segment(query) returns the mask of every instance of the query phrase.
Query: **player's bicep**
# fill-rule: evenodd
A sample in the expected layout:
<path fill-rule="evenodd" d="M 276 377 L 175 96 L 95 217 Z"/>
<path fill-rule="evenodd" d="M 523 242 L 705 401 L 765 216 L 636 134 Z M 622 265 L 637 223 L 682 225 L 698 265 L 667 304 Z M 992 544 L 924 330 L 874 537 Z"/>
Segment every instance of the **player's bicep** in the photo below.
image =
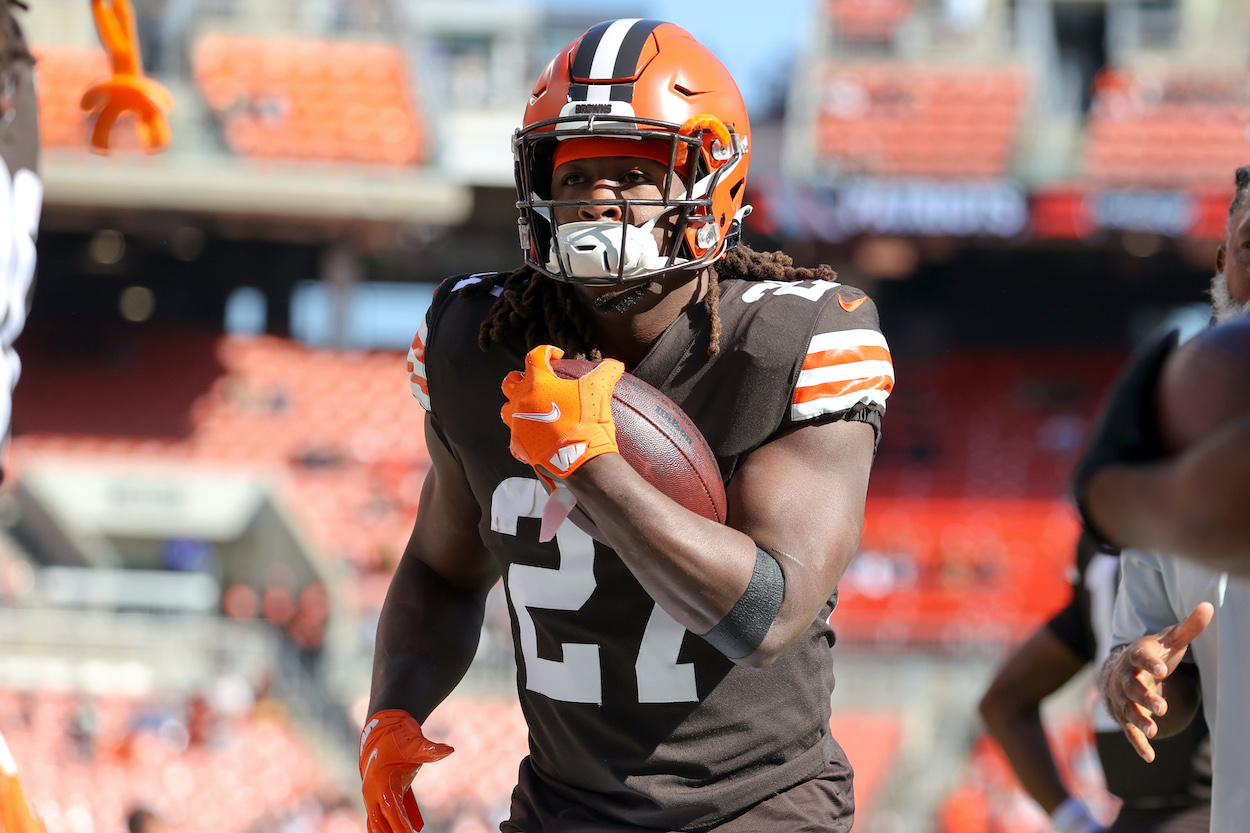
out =
<path fill-rule="evenodd" d="M 404 554 L 404 559 L 414 559 L 423 563 L 448 582 L 464 590 L 488 588 L 499 578 L 498 564 L 485 547 L 480 536 L 479 527 L 482 511 L 458 462 L 444 443 L 433 423 L 433 418 L 428 412 L 425 416 L 425 438 L 431 461 L 423 486 L 414 529 Z"/>
<path fill-rule="evenodd" d="M 833 421 L 794 428 L 750 454 L 728 485 L 729 525 L 739 529 L 779 560 L 786 579 L 786 604 L 798 603 L 804 615 L 815 614 L 833 592 L 859 542 L 875 437 L 872 426 L 863 422 Z"/>

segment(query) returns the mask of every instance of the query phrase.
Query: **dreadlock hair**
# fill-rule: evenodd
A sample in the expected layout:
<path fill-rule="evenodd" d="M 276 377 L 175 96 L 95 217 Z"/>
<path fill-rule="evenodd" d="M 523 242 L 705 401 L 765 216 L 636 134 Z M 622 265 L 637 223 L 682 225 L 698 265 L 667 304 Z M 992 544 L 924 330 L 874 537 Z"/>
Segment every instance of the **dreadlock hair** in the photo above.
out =
<path fill-rule="evenodd" d="M 484 351 L 514 331 L 523 328 L 527 350 L 541 343 L 550 343 L 562 349 L 569 358 L 597 360 L 602 358 L 601 350 L 593 344 L 593 330 L 588 312 L 572 285 L 548 277 L 526 266 L 511 272 L 502 273 L 465 286 L 461 291 L 463 297 L 477 296 L 498 287 L 501 291 L 479 330 L 478 346 Z M 760 252 L 740 243 L 709 269 L 710 283 L 707 297 L 711 321 L 708 357 L 717 356 L 722 328 L 719 315 L 720 279 L 793 282 L 807 280 L 836 281 L 836 272 L 826 264 L 811 268 L 793 266 L 792 258 L 782 252 Z"/>
<path fill-rule="evenodd" d="M 1237 169 L 1235 173 L 1235 193 L 1229 207 L 1227 232 L 1232 230 L 1232 222 L 1237 213 L 1250 203 L 1250 164 Z"/>

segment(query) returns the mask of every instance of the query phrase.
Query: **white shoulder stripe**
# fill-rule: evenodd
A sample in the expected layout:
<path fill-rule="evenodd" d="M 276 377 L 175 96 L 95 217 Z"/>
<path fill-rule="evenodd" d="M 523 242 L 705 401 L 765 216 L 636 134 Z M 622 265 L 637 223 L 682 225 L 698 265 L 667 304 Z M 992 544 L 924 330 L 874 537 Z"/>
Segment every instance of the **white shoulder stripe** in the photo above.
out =
<path fill-rule="evenodd" d="M 868 329 L 852 329 L 818 334 L 811 339 L 808 352 L 812 353 L 868 346 L 873 346 L 888 349 L 888 345 L 883 334 L 876 330 Z"/>
<path fill-rule="evenodd" d="M 791 420 L 799 421 L 827 414 L 833 414 L 846 411 L 860 403 L 873 404 L 884 410 L 886 406 L 887 392 L 879 389 L 870 389 L 791 405 Z"/>
<path fill-rule="evenodd" d="M 878 377 L 887 377 L 894 380 L 894 369 L 891 362 L 880 360 L 863 360 L 801 370 L 796 387 L 801 388 L 831 382 L 845 381 Z"/>
<path fill-rule="evenodd" d="M 453 285 L 453 292 L 457 291 L 467 286 L 481 282 L 485 278 L 497 273 L 489 272 L 476 273 L 460 280 Z M 498 286 L 494 286 L 491 290 L 491 294 L 497 297 L 502 293 L 502 288 Z"/>

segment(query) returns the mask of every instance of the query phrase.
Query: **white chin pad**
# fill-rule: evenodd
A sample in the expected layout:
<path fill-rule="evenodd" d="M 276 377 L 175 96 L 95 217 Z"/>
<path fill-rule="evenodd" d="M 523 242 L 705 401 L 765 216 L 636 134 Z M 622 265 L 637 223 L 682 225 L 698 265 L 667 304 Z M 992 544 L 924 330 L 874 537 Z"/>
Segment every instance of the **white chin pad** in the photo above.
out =
<path fill-rule="evenodd" d="M 651 233 L 652 221 L 641 227 L 623 224 L 618 221 L 582 221 L 562 224 L 557 229 L 559 258 L 554 245 L 546 267 L 553 273 L 559 273 L 562 258 L 565 273 L 572 277 L 583 278 L 627 278 L 643 275 L 668 266 L 667 259 L 660 255 L 657 242 Z M 624 253 L 620 250 L 624 228 Z M 624 269 L 619 268 L 623 257 Z"/>

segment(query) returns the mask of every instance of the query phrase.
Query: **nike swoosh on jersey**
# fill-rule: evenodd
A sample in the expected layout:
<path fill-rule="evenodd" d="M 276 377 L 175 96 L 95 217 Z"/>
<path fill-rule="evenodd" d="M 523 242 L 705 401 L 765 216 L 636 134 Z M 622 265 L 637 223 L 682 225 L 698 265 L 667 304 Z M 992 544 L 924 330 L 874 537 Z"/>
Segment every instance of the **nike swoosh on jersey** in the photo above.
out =
<path fill-rule="evenodd" d="M 837 298 L 840 306 L 847 312 L 853 312 L 857 309 L 867 300 L 867 295 L 848 303 L 838 292 Z"/>
<path fill-rule="evenodd" d="M 561 414 L 558 404 L 553 402 L 550 411 L 546 413 L 526 412 L 518 412 L 513 415 L 513 418 L 544 423 L 552 423 L 559 419 Z"/>

